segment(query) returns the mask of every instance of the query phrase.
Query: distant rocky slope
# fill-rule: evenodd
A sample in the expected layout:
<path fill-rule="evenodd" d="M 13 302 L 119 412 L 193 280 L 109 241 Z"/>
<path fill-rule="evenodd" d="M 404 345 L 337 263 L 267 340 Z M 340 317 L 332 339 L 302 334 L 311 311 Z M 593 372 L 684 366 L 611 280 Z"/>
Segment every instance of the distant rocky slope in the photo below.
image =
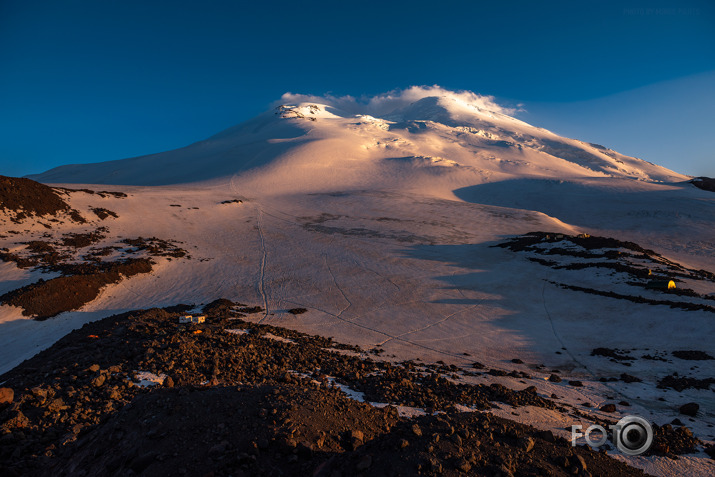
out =
<path fill-rule="evenodd" d="M 29 179 L 0 176 L 0 208 L 5 210 L 5 217 L 0 217 L 1 222 L 8 220 L 18 224 L 24 219 L 32 217 L 42 218 L 52 222 L 59 222 L 58 215 L 65 215 L 77 222 L 82 223 L 86 221 L 76 210 L 72 209 L 60 195 L 60 191 Z"/>
<path fill-rule="evenodd" d="M 552 232 L 532 232 L 502 242 L 497 246 L 527 255 L 529 260 L 562 272 L 561 277 L 570 279 L 571 283 L 550 280 L 553 284 L 571 290 L 651 305 L 663 305 L 690 311 L 700 310 L 715 313 L 715 296 L 696 292 L 691 288 L 703 284 L 711 286 L 715 281 L 715 273 L 702 269 L 691 269 L 667 259 L 653 250 L 645 249 L 636 243 L 618 240 L 610 237 L 593 236 L 586 234 L 576 236 Z M 568 271 L 581 271 L 570 277 Z M 585 280 L 583 271 L 590 271 Z"/>
<path fill-rule="evenodd" d="M 690 181 L 690 182 L 697 187 L 704 190 L 715 192 L 715 178 L 703 177 L 698 177 Z"/>
<path fill-rule="evenodd" d="M 95 299 L 104 287 L 135 275 L 151 272 L 156 257 L 189 258 L 187 252 L 176 244 L 155 237 L 111 238 L 107 239 L 112 220 L 118 218 L 118 214 L 104 207 L 90 206 L 82 213 L 69 205 L 69 198 L 78 195 L 89 195 L 99 198 L 112 197 L 120 199 L 127 197 L 124 192 L 95 191 L 87 189 L 52 188 L 29 179 L 0 176 L 0 261 L 15 263 L 18 268 L 41 272 L 51 275 L 0 295 L 0 303 L 22 308 L 24 315 L 42 319 L 50 318 L 66 311 L 76 310 Z M 63 233 L 60 226 L 66 223 L 82 227 L 79 231 Z M 26 228 L 21 233 L 15 228 Z"/>

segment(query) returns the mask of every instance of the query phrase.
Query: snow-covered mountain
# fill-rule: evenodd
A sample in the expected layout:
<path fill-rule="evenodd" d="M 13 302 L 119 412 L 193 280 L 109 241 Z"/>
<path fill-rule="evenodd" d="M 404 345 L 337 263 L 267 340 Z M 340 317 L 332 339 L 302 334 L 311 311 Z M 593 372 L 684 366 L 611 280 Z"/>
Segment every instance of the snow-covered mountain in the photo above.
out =
<path fill-rule="evenodd" d="M 474 93 L 419 87 L 365 99 L 287 94 L 267 112 L 205 140 L 176 150 L 123 160 L 59 167 L 30 178 L 43 183 L 124 192 L 129 196 L 67 192 L 68 205 L 88 218 L 108 210 L 116 215 L 81 223 L 40 220 L 1 223 L 2 248 L 23 257 L 31 240 L 61 240 L 69 233 L 86 233 L 104 226 L 95 243 L 72 252 L 74 257 L 131 257 L 145 244 L 134 237 L 154 237 L 181 245 L 191 258 L 156 256 L 153 270 L 106 286 L 89 304 L 42 322 L 30 320 L 16 306 L 0 305 L 0 361 L 5 371 L 80 324 L 125 310 L 188 303 L 205 303 L 220 297 L 264 307 L 255 320 L 331 337 L 397 357 L 471 367 L 475 360 L 494 370 L 526 372 L 519 380 L 497 373 L 471 378 L 475 382 L 496 382 L 511 387 L 537 386 L 538 392 L 603 419 L 614 416 L 597 411 L 602 402 L 626 402 L 617 412 L 643 415 L 662 424 L 678 416 L 678 405 L 698 401 L 701 411 L 690 425 L 701 439 L 714 440 L 715 402 L 709 389 L 661 389 L 656 386 L 674 372 L 703 382 L 713 376 L 711 360 L 698 367 L 671 354 L 680 350 L 699 350 L 714 357 L 713 331 L 714 278 L 701 270 L 715 272 L 715 194 L 693 187 L 687 176 L 607 148 L 563 137 L 513 118 L 516 113 Z M 663 475 L 692 468 L 706 474 L 711 464 L 700 456 L 683 456 L 677 463 L 664 458 L 633 458 L 628 461 Z M 493 412 L 558 431 L 571 424 L 569 415 L 541 410 L 515 417 L 507 407 Z M 37 281 L 43 274 L 1 262 L 0 294 Z M 649 277 L 676 279 L 679 293 L 646 288 Z M 519 247 L 494 246 L 535 230 L 547 234 L 527 236 Z M 610 359 L 592 351 L 603 347 L 634 359 Z M 562 372 L 564 383 L 546 380 L 554 368 Z M 613 381 L 624 373 L 638 376 L 643 381 Z M 296 316 L 287 311 L 298 306 L 309 311 Z M 582 381 L 583 387 L 567 386 L 566 380 Z"/>
<path fill-rule="evenodd" d="M 490 100 L 473 94 L 451 92 L 435 88 L 414 88 L 398 97 L 385 96 L 364 104 L 339 98 L 318 98 L 288 95 L 283 99 L 294 100 L 207 139 L 177 150 L 135 158 L 91 164 L 62 166 L 30 178 L 43 182 L 160 185 L 216 180 L 248 175 L 262 191 L 267 183 L 277 193 L 356 188 L 423 188 L 429 183 L 429 189 L 442 196 L 459 185 L 465 186 L 517 178 L 631 178 L 648 181 L 671 182 L 687 180 L 685 176 L 641 160 L 625 156 L 601 146 L 565 138 L 515 119 Z"/>

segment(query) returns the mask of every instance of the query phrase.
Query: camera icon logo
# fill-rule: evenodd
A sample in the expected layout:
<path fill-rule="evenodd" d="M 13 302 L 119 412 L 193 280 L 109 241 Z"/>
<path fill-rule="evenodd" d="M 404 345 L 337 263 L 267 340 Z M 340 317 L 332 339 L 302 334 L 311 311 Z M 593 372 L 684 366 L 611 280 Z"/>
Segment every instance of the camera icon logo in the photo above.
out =
<path fill-rule="evenodd" d="M 608 426 L 612 432 L 612 440 L 620 452 L 626 455 L 633 456 L 641 455 L 649 449 L 653 440 L 653 432 L 651 424 L 645 419 L 641 417 L 628 415 L 622 418 L 617 424 Z M 580 425 L 572 425 L 572 446 L 576 446 L 576 441 L 579 437 L 583 437 L 588 445 L 594 448 L 597 448 L 605 444 L 608 439 L 608 435 L 606 429 L 602 426 L 596 424 L 588 427 L 584 433 L 578 432 L 583 427 Z M 595 433 L 599 434 L 599 436 L 591 435 Z"/>
<path fill-rule="evenodd" d="M 632 456 L 640 455 L 649 449 L 653 440 L 653 432 L 652 427 L 646 419 L 638 416 L 625 416 L 614 426 L 610 426 L 614 434 L 614 441 L 618 449 L 624 454 Z"/>

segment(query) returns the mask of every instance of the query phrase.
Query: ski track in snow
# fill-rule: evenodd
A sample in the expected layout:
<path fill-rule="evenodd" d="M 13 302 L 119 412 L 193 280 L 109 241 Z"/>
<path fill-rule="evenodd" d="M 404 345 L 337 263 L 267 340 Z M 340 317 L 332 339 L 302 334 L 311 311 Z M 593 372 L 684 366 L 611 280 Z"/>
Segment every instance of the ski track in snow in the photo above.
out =
<path fill-rule="evenodd" d="M 264 316 L 259 321 L 259 323 L 264 321 L 268 317 L 269 313 L 268 302 L 264 287 L 265 285 L 265 276 L 267 257 L 267 252 L 265 240 L 262 223 L 262 215 L 263 213 L 259 205 L 257 208 L 257 225 L 260 241 L 261 251 L 260 274 L 258 284 L 259 291 L 264 305 Z"/>
<path fill-rule="evenodd" d="M 408 343 L 415 344 L 411 341 L 403 339 L 403 337 L 429 329 L 442 323 L 459 314 L 466 313 L 476 308 L 481 304 L 483 300 L 480 300 L 479 302 L 466 308 L 456 311 L 432 323 L 426 325 L 420 328 L 417 328 L 396 336 L 388 339 L 378 344 L 377 346 L 381 346 L 388 343 L 390 341 L 396 339 L 400 339 Z M 464 298 L 464 295 L 461 290 L 457 289 L 462 295 Z"/>
<path fill-rule="evenodd" d="M 352 303 L 338 283 L 332 271 L 327 259 L 327 255 L 324 253 L 323 257 L 326 268 L 331 278 L 332 282 L 341 295 L 343 299 L 347 304 L 335 316 L 340 319 L 343 319 L 343 313 L 353 306 L 353 303 Z M 350 321 L 349 319 L 344 321 Z"/>
<path fill-rule="evenodd" d="M 347 305 L 336 314 L 331 313 L 332 316 L 342 321 L 386 336 L 386 340 L 377 343 L 375 346 L 381 346 L 393 340 L 397 340 L 408 344 L 435 352 L 453 357 L 457 357 L 463 360 L 464 358 L 456 354 L 442 351 L 402 337 L 424 330 L 441 323 L 458 314 L 466 312 L 477 307 L 479 303 L 472 306 L 466 309 L 459 310 L 435 322 L 418 329 L 414 329 L 399 335 L 392 335 L 381 330 L 356 323 L 354 320 L 360 318 L 360 315 L 356 316 L 351 320 L 343 317 L 344 313 L 353 306 L 352 301 L 348 298 L 343 289 L 338 283 L 332 270 L 327 260 L 327 255 L 323 255 L 325 265 L 331 278 L 332 282 L 343 298 Z M 381 308 L 381 305 L 367 311 L 375 311 Z M 382 304 L 386 304 L 386 299 Z M 393 283 L 398 289 L 400 288 Z"/>
<path fill-rule="evenodd" d="M 556 330 L 553 319 L 547 308 L 545 294 L 545 290 L 548 283 L 546 279 L 544 279 L 544 283 L 542 289 L 542 294 L 541 292 L 543 307 L 550 324 L 550 326 L 554 336 L 561 346 L 561 349 L 567 352 L 573 361 L 577 362 L 580 365 L 585 368 L 585 366 L 581 363 L 572 355 L 559 335 Z"/>
<path fill-rule="evenodd" d="M 464 361 L 464 357 L 457 354 L 434 348 L 412 341 L 400 337 L 421 330 L 414 330 L 399 336 L 395 336 L 379 329 L 357 323 L 353 320 L 360 318 L 361 316 L 356 316 L 351 320 L 343 317 L 343 313 L 351 307 L 352 303 L 347 297 L 335 278 L 335 277 L 325 257 L 326 267 L 331 277 L 333 284 L 347 303 L 348 304 L 337 313 L 332 313 L 325 310 L 317 309 L 320 311 L 348 324 L 386 336 L 386 340 L 377 344 L 379 346 L 392 340 L 397 340 L 411 345 L 417 347 L 441 354 L 457 358 Z M 445 321 L 448 317 L 439 321 Z M 457 312 L 449 316 L 451 316 L 460 312 Z"/>

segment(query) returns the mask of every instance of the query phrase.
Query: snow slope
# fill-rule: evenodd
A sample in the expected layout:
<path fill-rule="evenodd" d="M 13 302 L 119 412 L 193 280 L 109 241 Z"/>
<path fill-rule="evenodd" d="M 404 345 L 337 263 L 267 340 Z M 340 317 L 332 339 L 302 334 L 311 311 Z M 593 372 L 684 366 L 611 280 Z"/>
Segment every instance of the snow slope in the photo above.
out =
<path fill-rule="evenodd" d="M 491 368 L 529 371 L 533 380 L 479 376 L 515 387 L 536 385 L 540 392 L 581 408 L 580 403 L 630 402 L 618 412 L 639 414 L 662 424 L 678 416 L 678 405 L 698 401 L 702 412 L 689 424 L 701 439 L 715 439 L 715 401 L 711 391 L 691 389 L 680 392 L 656 388 L 657 380 L 673 372 L 702 378 L 713 376 L 713 361 L 637 361 L 629 367 L 590 353 L 596 347 L 627 348 L 637 356 L 694 348 L 715 355 L 715 344 L 699 337 L 714 335 L 713 314 L 630 302 L 554 287 L 562 274 L 508 250 L 491 246 L 510 236 L 538 230 L 570 234 L 587 233 L 634 241 L 688 267 L 715 271 L 714 194 L 691 187 L 686 176 L 596 145 L 562 137 L 515 119 L 489 98 L 432 87 L 387 94 L 364 101 L 346 98 L 287 95 L 277 108 L 208 139 L 174 151 L 117 161 L 59 167 L 30 178 L 46 183 L 103 185 L 129 193 L 128 199 L 106 198 L 104 206 L 120 215 L 108 225 L 111 236 L 152 236 L 182 241 L 194 259 L 160 260 L 154 271 L 106 288 L 101 296 L 81 309 L 41 323 L 22 317 L 18 309 L 0 306 L 0 365 L 7 370 L 83 322 L 125 310 L 182 303 L 205 303 L 220 296 L 266 307 L 256 320 L 328 336 L 368 348 L 379 347 L 399 359 L 441 360 L 465 367 L 478 360 Z M 632 460 L 652 472 L 666 474 L 674 468 L 668 459 L 654 457 Z M 3 265 L 3 288 L 31 282 L 34 278 Z M 582 389 L 544 380 L 553 368 L 586 384 Z M 574 279 L 594 287 L 610 287 L 610 276 L 583 273 Z M 686 457 L 694 474 L 711 472 L 707 457 Z M 599 382 L 600 377 L 616 377 L 625 372 L 641 376 L 643 383 Z M 72 207 L 87 208 L 89 198 L 73 194 Z M 563 422 L 541 418 L 529 422 L 564 428 Z M 286 311 L 299 305 L 310 311 L 297 317 Z M 29 226 L 22 239 L 46 232 Z M 712 282 L 699 292 L 715 294 Z M 243 203 L 220 204 L 236 198 Z"/>

